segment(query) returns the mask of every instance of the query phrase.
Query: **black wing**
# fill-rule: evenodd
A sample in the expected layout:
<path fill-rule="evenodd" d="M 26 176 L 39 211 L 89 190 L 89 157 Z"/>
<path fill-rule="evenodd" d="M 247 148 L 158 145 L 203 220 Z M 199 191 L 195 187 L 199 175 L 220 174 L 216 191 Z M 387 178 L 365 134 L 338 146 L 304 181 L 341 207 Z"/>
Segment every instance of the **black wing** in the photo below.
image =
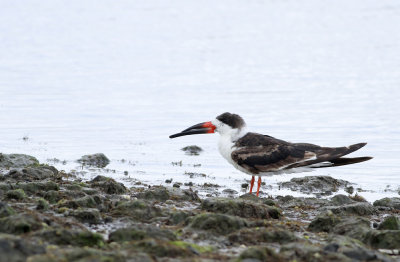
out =
<path fill-rule="evenodd" d="M 277 139 L 272 137 L 254 133 L 248 133 L 234 144 L 238 149 L 232 152 L 231 156 L 234 161 L 254 174 L 265 172 L 271 172 L 316 164 L 323 162 L 328 162 L 327 166 L 338 165 L 343 165 L 361 162 L 371 159 L 370 157 L 352 158 L 340 158 L 365 146 L 366 143 L 357 144 L 347 147 L 339 147 L 335 148 L 325 147 L 321 147 L 317 145 L 305 143 L 292 143 Z"/>

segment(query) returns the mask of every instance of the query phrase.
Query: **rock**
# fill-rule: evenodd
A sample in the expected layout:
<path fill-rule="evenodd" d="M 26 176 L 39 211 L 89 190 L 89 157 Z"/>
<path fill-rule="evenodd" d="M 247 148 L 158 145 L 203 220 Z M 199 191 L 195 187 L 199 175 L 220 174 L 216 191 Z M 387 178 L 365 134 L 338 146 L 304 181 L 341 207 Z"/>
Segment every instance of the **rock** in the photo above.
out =
<path fill-rule="evenodd" d="M 337 261 L 349 262 L 354 261 L 344 255 L 339 253 L 329 252 L 312 245 L 305 243 L 291 243 L 281 246 L 279 255 L 284 257 L 284 261 L 311 261 L 316 262 Z"/>
<path fill-rule="evenodd" d="M 179 187 L 183 184 L 181 183 L 177 183 L 179 182 L 175 183 L 174 182 L 173 187 L 177 188 L 181 188 Z"/>
<path fill-rule="evenodd" d="M 367 243 L 374 248 L 379 249 L 377 248 L 386 249 L 400 249 L 400 230 L 372 230 L 374 231 L 370 231 L 370 233 L 367 237 Z"/>
<path fill-rule="evenodd" d="M 11 215 L 6 217 L 0 218 L 0 232 L 12 234 L 21 234 L 26 233 L 37 230 L 42 228 L 43 224 L 42 223 L 37 217 L 31 214 L 23 213 L 19 213 L 21 214 Z"/>
<path fill-rule="evenodd" d="M 22 199 L 26 198 L 26 195 L 24 191 L 25 190 L 19 189 L 14 189 L 16 190 L 11 190 L 6 193 L 6 198 L 9 199 L 24 200 Z"/>
<path fill-rule="evenodd" d="M 246 218 L 256 218 L 265 219 L 272 218 L 277 219 L 281 217 L 281 211 L 274 207 L 268 206 L 264 204 L 240 199 L 222 198 L 209 198 L 202 201 L 201 209 L 210 212 L 221 213 L 225 214 L 238 216 Z"/>
<path fill-rule="evenodd" d="M 22 189 L 29 195 L 35 194 L 39 194 L 40 195 L 45 194 L 45 192 L 53 190 L 57 191 L 60 189 L 59 188 L 58 184 L 52 181 L 45 182 L 41 181 L 39 182 L 26 182 L 16 183 L 14 187 Z"/>
<path fill-rule="evenodd" d="M 95 166 L 101 168 L 103 168 L 107 166 L 110 162 L 110 160 L 102 153 L 95 153 L 97 154 L 85 155 L 81 157 L 81 158 L 76 161 L 84 165 Z"/>
<path fill-rule="evenodd" d="M 353 260 L 354 261 L 392 261 L 391 259 L 385 256 L 374 250 L 368 248 L 359 241 L 345 236 L 331 235 L 328 240 L 329 244 L 322 249 L 327 252 L 340 253 Z"/>
<path fill-rule="evenodd" d="M 199 153 L 203 151 L 202 148 L 199 147 L 195 145 L 190 145 L 192 146 L 187 146 L 181 149 L 183 151 L 188 155 L 199 155 Z"/>
<path fill-rule="evenodd" d="M 122 242 L 136 240 L 142 240 L 146 238 L 150 238 L 167 241 L 173 241 L 177 240 L 176 236 L 170 231 L 165 229 L 161 229 L 157 227 L 151 226 L 146 226 L 144 227 L 135 227 L 121 228 L 114 231 L 110 233 L 109 238 L 109 242 Z"/>
<path fill-rule="evenodd" d="M 321 214 L 311 221 L 307 229 L 313 232 L 329 232 L 333 231 L 333 228 L 342 221 L 338 216 L 334 214 L 330 211 Z"/>
<path fill-rule="evenodd" d="M 349 197 L 342 194 L 338 194 L 331 198 L 331 204 L 335 206 L 339 206 L 343 205 L 350 204 L 354 203 L 356 201 L 354 201 L 350 198 Z"/>
<path fill-rule="evenodd" d="M 36 208 L 37 210 L 41 210 L 45 211 L 49 209 L 49 204 L 45 199 L 41 198 L 39 199 L 38 199 Z"/>
<path fill-rule="evenodd" d="M 39 244 L 35 241 L 30 240 L 26 240 L 19 237 L 7 234 L 0 234 L 0 261 L 15 262 L 22 262 L 27 260 L 28 256 L 30 256 L 38 254 L 42 254 L 46 252 L 45 246 Z"/>
<path fill-rule="evenodd" d="M 228 195 L 235 195 L 239 193 L 235 190 L 231 189 L 225 189 L 221 192 Z"/>
<path fill-rule="evenodd" d="M 244 261 L 242 262 L 249 261 L 254 261 L 252 262 L 259 261 L 264 261 L 279 262 L 284 261 L 273 249 L 266 247 L 250 247 L 241 253 L 238 261 Z"/>
<path fill-rule="evenodd" d="M 118 250 L 106 251 L 98 249 L 87 247 L 64 247 L 50 246 L 45 254 L 36 255 L 29 257 L 28 262 L 57 262 L 66 261 L 89 262 L 106 262 L 123 262 L 127 261 L 124 255 L 121 254 Z M 134 255 L 130 261 L 138 261 Z M 139 258 L 143 258 L 143 256 L 138 256 Z M 148 260 L 142 260 L 145 261 L 150 261 Z"/>
<path fill-rule="evenodd" d="M 282 188 L 289 188 L 293 191 L 300 191 L 306 193 L 310 193 L 323 192 L 326 194 L 332 194 L 332 192 L 336 192 L 340 188 L 347 186 L 349 182 L 342 180 L 333 178 L 329 176 L 307 176 L 305 177 L 293 178 L 288 182 L 279 183 Z"/>
<path fill-rule="evenodd" d="M 78 220 L 83 223 L 93 224 L 97 224 L 101 223 L 101 216 L 99 210 L 94 208 L 87 208 L 83 209 L 79 209 L 69 212 L 68 215 L 71 216 L 75 217 Z"/>
<path fill-rule="evenodd" d="M 203 213 L 195 216 L 191 222 L 189 227 L 196 229 L 205 230 L 215 234 L 219 234 L 224 235 L 231 233 L 244 227 L 248 225 L 247 221 L 239 217 L 222 214 L 207 213 Z"/>
<path fill-rule="evenodd" d="M 70 230 L 63 228 L 59 229 L 51 229 L 40 231 L 35 233 L 34 236 L 44 240 L 49 243 L 56 245 L 62 245 L 83 246 L 96 246 L 101 247 L 104 245 L 104 241 L 103 237 L 99 234 L 88 231 L 82 231 Z"/>
<path fill-rule="evenodd" d="M 27 168 L 14 169 L 10 170 L 4 177 L 6 179 L 12 179 L 18 181 L 25 181 L 30 182 L 39 180 L 43 180 L 51 178 L 55 178 L 55 175 L 59 172 L 55 173 L 53 172 L 56 172 L 52 170 L 47 168 L 41 167 L 25 167 Z"/>
<path fill-rule="evenodd" d="M 378 227 L 379 230 L 400 230 L 400 220 L 398 217 L 394 216 L 388 216 L 390 217 L 386 217 L 385 219 Z"/>
<path fill-rule="evenodd" d="M 154 204 L 150 204 L 145 202 L 141 200 L 134 200 L 132 201 L 127 201 L 119 203 L 118 204 L 112 211 L 112 214 L 116 216 L 127 216 L 130 218 L 148 223 L 150 219 L 152 219 L 156 217 L 164 216 L 164 215 L 160 208 L 154 206 Z"/>
<path fill-rule="evenodd" d="M 154 186 L 149 189 L 142 192 L 137 193 L 136 196 L 139 199 L 152 200 L 164 202 L 169 199 L 179 201 L 193 201 L 200 202 L 200 199 L 196 193 L 189 189 L 190 190 L 184 190 L 179 188 L 173 187 Z"/>
<path fill-rule="evenodd" d="M 185 247 L 181 245 L 177 245 L 173 242 L 169 242 L 152 239 L 146 239 L 130 243 L 129 247 L 130 247 L 136 251 L 141 251 L 149 254 L 149 255 L 158 257 L 162 258 L 167 257 L 189 257 L 195 254 L 191 248 Z"/>
<path fill-rule="evenodd" d="M 378 200 L 376 200 L 373 204 L 374 206 L 378 206 L 389 207 L 400 210 L 400 198 L 398 197 L 393 197 L 391 198 L 385 198 Z"/>
<path fill-rule="evenodd" d="M 1 202 L 0 203 L 0 218 L 7 217 L 15 214 L 15 211 L 10 207 L 9 207 L 7 203 Z"/>
<path fill-rule="evenodd" d="M 234 243 L 238 243 L 248 245 L 257 245 L 261 242 L 276 243 L 283 244 L 297 241 L 300 239 L 294 235 L 291 231 L 281 228 L 259 227 L 254 228 L 244 228 L 238 231 L 231 233 L 228 237 L 229 241 Z"/>
<path fill-rule="evenodd" d="M 93 196 L 86 196 L 79 198 L 71 200 L 65 202 L 60 204 L 61 208 L 62 206 L 75 209 L 80 208 L 97 208 L 102 202 L 101 198 L 99 196 L 95 195 Z"/>
<path fill-rule="evenodd" d="M 32 165 L 37 165 L 40 163 L 39 162 L 35 157 L 23 154 L 4 154 L 0 153 L 0 168 L 21 168 Z"/>
<path fill-rule="evenodd" d="M 326 209 L 331 211 L 335 214 L 348 215 L 360 215 L 358 216 L 372 215 L 376 213 L 377 211 L 370 203 L 366 202 L 356 202 L 356 203 L 344 205 L 336 207 L 327 207 L 323 209 L 322 210 Z"/>
<path fill-rule="evenodd" d="M 370 226 L 370 222 L 367 218 L 350 216 L 342 219 L 342 221 L 333 227 L 333 228 L 330 232 L 341 235 L 345 235 L 361 241 L 366 243 L 366 239 L 371 230 L 372 230 Z"/>
<path fill-rule="evenodd" d="M 97 176 L 92 180 L 88 183 L 94 188 L 99 188 L 104 192 L 108 194 L 123 194 L 127 192 L 127 190 L 125 186 L 121 183 L 116 182 L 114 179 L 98 175 L 100 176 Z"/>
<path fill-rule="evenodd" d="M 308 208 L 312 207 L 314 209 L 321 207 L 325 207 L 330 201 L 325 199 L 321 199 L 312 197 L 312 198 L 299 197 L 295 197 L 288 195 L 286 196 L 277 196 L 276 198 L 277 202 L 281 207 L 286 208 Z"/>
<path fill-rule="evenodd" d="M 169 216 L 168 223 L 170 225 L 186 225 L 187 223 L 188 217 L 189 217 L 193 214 L 187 213 L 189 212 L 179 210 L 179 211 L 172 212 Z"/>

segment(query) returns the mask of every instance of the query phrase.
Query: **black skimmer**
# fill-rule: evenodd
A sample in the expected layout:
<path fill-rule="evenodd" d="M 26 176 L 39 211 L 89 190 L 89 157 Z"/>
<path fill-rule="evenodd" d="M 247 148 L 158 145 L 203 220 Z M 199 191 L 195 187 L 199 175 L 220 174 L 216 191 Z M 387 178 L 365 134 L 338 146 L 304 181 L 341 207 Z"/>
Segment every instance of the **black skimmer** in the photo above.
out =
<path fill-rule="evenodd" d="M 352 164 L 369 160 L 373 157 L 366 157 L 344 158 L 344 156 L 357 150 L 366 145 L 366 143 L 360 143 L 344 147 L 322 147 L 317 145 L 306 143 L 293 143 L 278 139 L 270 136 L 246 131 L 246 125 L 244 120 L 239 115 L 226 112 L 218 116 L 214 120 L 197 124 L 190 127 L 179 133 L 169 136 L 173 138 L 187 135 L 213 133 L 217 132 L 220 133 L 219 145 L 219 150 L 222 156 L 236 168 L 241 171 L 252 176 L 250 188 L 250 193 L 252 193 L 255 177 L 258 176 L 257 197 L 259 193 L 261 181 L 261 176 L 272 175 L 284 173 L 301 172 L 309 170 L 312 168 L 331 167 Z"/>

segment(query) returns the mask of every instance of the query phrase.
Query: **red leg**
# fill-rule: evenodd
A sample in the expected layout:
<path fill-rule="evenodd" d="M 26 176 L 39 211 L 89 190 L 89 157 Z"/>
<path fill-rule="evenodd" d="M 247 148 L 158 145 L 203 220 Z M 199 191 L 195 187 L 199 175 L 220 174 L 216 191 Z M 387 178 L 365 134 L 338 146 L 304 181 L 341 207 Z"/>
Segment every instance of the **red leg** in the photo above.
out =
<path fill-rule="evenodd" d="M 254 185 L 255 177 L 253 176 L 252 175 L 250 190 L 250 195 L 252 192 L 253 187 Z"/>
<path fill-rule="evenodd" d="M 261 184 L 261 176 L 259 176 L 258 181 L 257 194 L 255 195 L 259 196 L 259 192 Z"/>

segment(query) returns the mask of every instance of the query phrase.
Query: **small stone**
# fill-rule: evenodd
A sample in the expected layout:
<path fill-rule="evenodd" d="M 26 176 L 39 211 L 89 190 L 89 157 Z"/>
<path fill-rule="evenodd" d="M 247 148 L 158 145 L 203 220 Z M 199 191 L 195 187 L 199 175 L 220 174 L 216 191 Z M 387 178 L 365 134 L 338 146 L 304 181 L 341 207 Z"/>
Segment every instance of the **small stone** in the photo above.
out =
<path fill-rule="evenodd" d="M 103 168 L 107 166 L 110 162 L 110 160 L 102 153 L 95 153 L 97 154 L 85 155 L 81 157 L 81 158 L 76 161 L 83 164 L 83 165 L 94 166 L 101 168 Z"/>
<path fill-rule="evenodd" d="M 241 183 L 241 188 L 246 189 L 248 188 L 249 184 L 247 183 L 243 183 L 242 185 Z"/>
<path fill-rule="evenodd" d="M 165 183 L 172 183 L 173 179 L 171 178 L 172 179 L 167 179 L 166 178 Z"/>
<path fill-rule="evenodd" d="M 181 149 L 183 151 L 188 155 L 199 155 L 199 153 L 203 151 L 202 148 L 199 147 L 195 145 L 190 145 L 192 146 L 187 146 Z"/>
<path fill-rule="evenodd" d="M 174 182 L 173 187 L 178 188 L 180 188 L 181 184 L 182 183 L 175 183 Z"/>

